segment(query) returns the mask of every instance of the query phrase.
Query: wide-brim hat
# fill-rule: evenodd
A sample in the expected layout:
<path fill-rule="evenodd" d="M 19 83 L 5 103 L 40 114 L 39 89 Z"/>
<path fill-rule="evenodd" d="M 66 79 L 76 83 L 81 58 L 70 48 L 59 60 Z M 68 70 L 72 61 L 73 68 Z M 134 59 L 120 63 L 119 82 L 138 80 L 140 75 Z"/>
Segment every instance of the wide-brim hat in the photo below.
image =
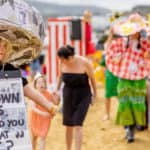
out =
<path fill-rule="evenodd" d="M 8 47 L 10 48 L 8 49 L 6 50 L 12 50 L 11 44 L 9 40 L 8 40 L 2 36 L 0 34 L 0 38 L 1 40 L 6 42 Z"/>
<path fill-rule="evenodd" d="M 122 23 L 124 24 L 119 24 L 114 26 L 114 33 L 116 33 L 118 35 L 123 36 L 127 36 L 132 35 L 143 30 L 144 30 L 145 26 L 143 26 L 140 24 L 127 21 L 128 22 Z"/>
<path fill-rule="evenodd" d="M 150 27 L 148 25 L 145 30 L 147 37 L 150 37 Z"/>
<path fill-rule="evenodd" d="M 12 46 L 9 40 L 8 40 L 2 36 L 0 34 L 0 40 L 4 41 L 5 43 L 6 41 L 6 47 L 5 56 L 2 61 L 4 63 L 9 62 L 10 56 L 11 58 L 12 50 Z"/>
<path fill-rule="evenodd" d="M 115 23 L 113 30 L 114 28 L 114 33 L 116 33 L 118 35 L 123 36 L 127 36 L 132 35 L 143 30 L 145 30 L 146 26 L 146 22 L 143 18 L 143 17 L 137 14 L 134 14 L 130 15 L 128 19 L 126 21 L 117 23 L 116 25 Z"/>

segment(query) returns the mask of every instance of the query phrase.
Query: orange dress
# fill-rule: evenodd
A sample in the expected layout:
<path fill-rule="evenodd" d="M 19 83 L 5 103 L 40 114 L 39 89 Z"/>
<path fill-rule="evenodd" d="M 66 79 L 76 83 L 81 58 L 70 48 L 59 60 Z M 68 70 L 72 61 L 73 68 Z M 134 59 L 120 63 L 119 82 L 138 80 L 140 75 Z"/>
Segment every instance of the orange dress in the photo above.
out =
<path fill-rule="evenodd" d="M 31 119 L 30 121 L 32 122 L 30 122 L 32 134 L 35 136 L 44 137 L 46 137 L 49 129 L 52 117 L 50 116 L 44 116 L 38 113 L 33 110 L 31 110 Z M 48 101 L 51 101 L 51 94 L 46 90 L 41 93 L 46 97 Z M 41 111 L 43 112 L 47 112 L 46 109 L 45 109 L 39 105 L 37 103 L 35 107 Z"/>

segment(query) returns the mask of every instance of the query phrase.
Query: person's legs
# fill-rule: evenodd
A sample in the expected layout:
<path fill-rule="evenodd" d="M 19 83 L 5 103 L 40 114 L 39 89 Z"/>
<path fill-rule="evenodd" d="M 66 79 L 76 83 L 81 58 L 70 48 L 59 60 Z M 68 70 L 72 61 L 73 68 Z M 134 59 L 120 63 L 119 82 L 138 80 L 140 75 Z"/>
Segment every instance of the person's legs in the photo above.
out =
<path fill-rule="evenodd" d="M 106 99 L 105 100 L 105 106 L 106 114 L 103 119 L 104 120 L 109 120 L 110 118 L 110 110 L 111 100 L 112 99 L 108 98 Z"/>
<path fill-rule="evenodd" d="M 32 146 L 33 150 L 36 150 L 37 136 L 32 135 Z"/>
<path fill-rule="evenodd" d="M 39 150 L 45 150 L 45 145 L 46 139 L 44 137 L 40 137 L 39 146 Z"/>
<path fill-rule="evenodd" d="M 74 127 L 68 126 L 66 126 L 66 138 L 67 150 L 71 150 L 73 137 L 73 131 Z"/>
<path fill-rule="evenodd" d="M 75 129 L 75 150 L 81 150 L 82 141 L 83 137 L 83 133 L 82 126 L 76 126 Z"/>
<path fill-rule="evenodd" d="M 127 142 L 129 143 L 134 142 L 134 132 L 135 128 L 134 130 L 135 126 L 136 125 L 131 125 L 127 126 Z"/>

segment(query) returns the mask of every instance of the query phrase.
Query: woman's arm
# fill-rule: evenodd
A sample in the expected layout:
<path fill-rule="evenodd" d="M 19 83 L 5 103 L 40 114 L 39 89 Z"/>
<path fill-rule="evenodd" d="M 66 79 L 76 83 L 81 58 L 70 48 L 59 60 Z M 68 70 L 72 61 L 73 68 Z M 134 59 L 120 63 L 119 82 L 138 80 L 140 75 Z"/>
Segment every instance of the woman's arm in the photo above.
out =
<path fill-rule="evenodd" d="M 104 49 L 107 50 L 113 39 L 114 32 L 112 26 L 109 31 L 109 35 L 104 45 Z"/>
<path fill-rule="evenodd" d="M 92 89 L 93 95 L 92 94 L 93 98 L 92 98 L 94 101 L 97 95 L 96 80 L 95 82 L 94 71 L 92 65 L 88 62 L 86 62 L 86 67 L 87 71 L 86 71 L 88 75 L 89 79 L 89 80 L 91 84 L 90 84 Z M 93 101 L 92 102 L 93 104 Z"/>
<path fill-rule="evenodd" d="M 46 112 L 43 112 L 38 109 L 35 107 L 33 107 L 32 110 L 42 116 L 48 117 L 46 116 L 50 117 L 50 113 Z"/>
<path fill-rule="evenodd" d="M 54 91 L 52 95 L 54 98 L 54 104 L 58 105 L 60 102 L 60 95 L 59 91 L 62 83 L 62 70 L 61 72 L 62 66 L 60 62 L 59 65 L 59 72 L 57 84 L 55 93 Z"/>
<path fill-rule="evenodd" d="M 59 69 L 58 78 L 56 90 L 59 91 L 61 86 L 62 80 L 62 66 L 60 62 L 59 65 Z"/>
<path fill-rule="evenodd" d="M 40 105 L 45 108 L 48 112 L 52 114 L 52 115 L 55 114 L 55 113 L 57 109 L 57 107 L 51 103 L 47 101 L 47 100 L 41 93 L 37 91 L 33 88 L 31 87 L 27 84 L 24 88 L 24 95 L 36 103 Z"/>
<path fill-rule="evenodd" d="M 60 74 L 58 78 L 58 80 L 56 90 L 59 91 L 61 86 L 62 80 L 62 74 Z"/>
<path fill-rule="evenodd" d="M 37 109 L 35 104 L 32 100 L 32 102 L 30 102 L 31 108 L 32 110 L 42 116 L 49 116 L 51 115 L 47 112 L 44 112 L 38 109 L 38 107 Z"/>

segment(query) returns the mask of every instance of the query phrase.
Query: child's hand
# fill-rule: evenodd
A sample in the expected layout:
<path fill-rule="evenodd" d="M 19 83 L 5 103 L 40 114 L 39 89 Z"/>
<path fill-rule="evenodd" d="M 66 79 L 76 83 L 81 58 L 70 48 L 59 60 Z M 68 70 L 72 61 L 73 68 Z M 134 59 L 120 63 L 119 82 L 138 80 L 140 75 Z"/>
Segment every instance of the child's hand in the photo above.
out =
<path fill-rule="evenodd" d="M 53 104 L 49 112 L 52 116 L 56 116 L 55 115 L 58 110 L 58 106 L 54 105 Z"/>

